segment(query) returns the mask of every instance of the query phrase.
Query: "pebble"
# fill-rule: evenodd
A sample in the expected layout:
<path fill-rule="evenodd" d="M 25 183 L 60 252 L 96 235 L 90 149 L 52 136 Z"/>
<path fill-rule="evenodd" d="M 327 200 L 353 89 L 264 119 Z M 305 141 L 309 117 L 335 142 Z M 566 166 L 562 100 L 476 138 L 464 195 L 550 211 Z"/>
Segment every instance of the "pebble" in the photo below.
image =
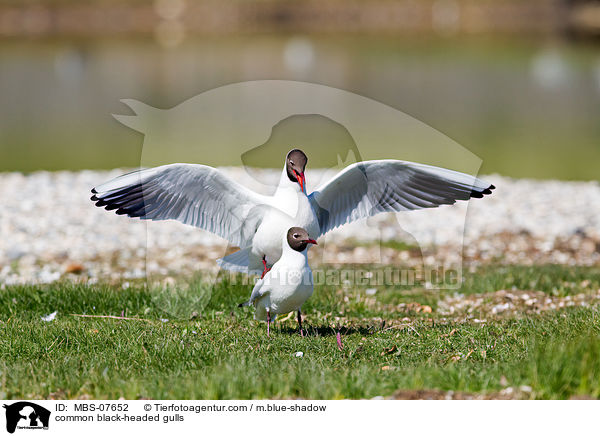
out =
<path fill-rule="evenodd" d="M 42 315 L 41 320 L 46 322 L 50 322 L 54 320 L 58 312 L 56 311 L 53 312 L 45 316 L 43 316 Z"/>

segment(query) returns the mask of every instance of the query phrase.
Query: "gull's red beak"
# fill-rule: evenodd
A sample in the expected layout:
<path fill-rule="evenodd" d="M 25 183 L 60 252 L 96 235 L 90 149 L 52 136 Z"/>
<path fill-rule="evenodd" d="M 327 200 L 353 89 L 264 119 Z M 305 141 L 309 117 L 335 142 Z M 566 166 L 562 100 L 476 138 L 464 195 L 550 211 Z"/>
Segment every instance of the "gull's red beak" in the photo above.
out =
<path fill-rule="evenodd" d="M 301 188 L 302 192 L 305 192 L 305 177 L 304 173 L 299 173 L 294 170 L 293 170 L 297 180 Z"/>
<path fill-rule="evenodd" d="M 316 241 L 317 240 L 312 239 L 308 239 L 302 242 L 304 242 L 310 243 L 311 244 L 318 245 Z"/>

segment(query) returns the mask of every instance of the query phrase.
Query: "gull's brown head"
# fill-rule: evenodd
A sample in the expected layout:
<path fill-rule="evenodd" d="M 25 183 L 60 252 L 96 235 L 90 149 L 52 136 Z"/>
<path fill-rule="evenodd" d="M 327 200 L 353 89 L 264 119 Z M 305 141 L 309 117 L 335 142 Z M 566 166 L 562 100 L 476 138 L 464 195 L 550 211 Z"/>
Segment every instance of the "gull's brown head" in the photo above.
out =
<path fill-rule="evenodd" d="M 304 174 L 308 158 L 304 152 L 298 149 L 293 149 L 287 154 L 286 159 L 286 169 L 288 177 L 291 181 L 299 184 L 302 191 L 304 192 L 306 183 L 305 176 Z"/>
<path fill-rule="evenodd" d="M 315 240 L 310 238 L 307 231 L 305 229 L 298 227 L 293 227 L 288 230 L 287 237 L 287 241 L 289 246 L 294 250 L 299 252 L 303 252 L 309 244 L 318 244 Z"/>

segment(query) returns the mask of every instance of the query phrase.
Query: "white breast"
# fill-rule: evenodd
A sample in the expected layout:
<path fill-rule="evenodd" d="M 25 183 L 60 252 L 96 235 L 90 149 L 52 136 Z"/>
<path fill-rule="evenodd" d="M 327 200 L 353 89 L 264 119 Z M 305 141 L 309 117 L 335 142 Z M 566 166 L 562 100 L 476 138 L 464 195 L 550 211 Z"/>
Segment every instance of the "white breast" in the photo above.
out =
<path fill-rule="evenodd" d="M 249 263 L 251 269 L 262 268 L 262 255 L 266 256 L 268 264 L 273 265 L 282 255 L 281 241 L 289 229 L 294 226 L 304 228 L 308 232 L 311 237 L 316 238 L 319 233 L 319 226 L 317 218 L 305 194 L 298 192 L 287 192 L 287 190 L 282 190 L 276 195 L 277 199 L 276 203 L 278 209 L 274 208 L 266 214 L 254 236 L 252 245 L 251 256 Z"/>
<path fill-rule="evenodd" d="M 272 314 L 280 314 L 298 310 L 302 305 L 313 293 L 313 278 L 311 269 L 308 265 L 305 253 L 292 252 L 286 250 L 281 259 L 274 265 L 272 269 L 264 278 L 264 289 L 268 290 L 263 297 L 255 303 L 258 314 L 262 314 L 268 308 Z"/>

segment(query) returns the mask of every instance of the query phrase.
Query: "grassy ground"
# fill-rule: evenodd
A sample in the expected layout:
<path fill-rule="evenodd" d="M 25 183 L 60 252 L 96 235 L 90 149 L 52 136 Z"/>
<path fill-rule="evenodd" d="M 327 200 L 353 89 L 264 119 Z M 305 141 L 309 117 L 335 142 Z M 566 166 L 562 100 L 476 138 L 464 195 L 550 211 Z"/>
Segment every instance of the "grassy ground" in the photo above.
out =
<path fill-rule="evenodd" d="M 173 291 L 148 290 L 141 284 L 126 288 L 104 285 L 75 285 L 66 283 L 43 286 L 8 287 L 0 292 L 0 398 L 197 398 L 210 399 L 285 398 L 296 397 L 325 399 L 388 396 L 399 390 L 434 389 L 493 394 L 509 386 L 531 398 L 600 397 L 600 321 L 596 303 L 523 316 L 516 312 L 502 315 L 457 313 L 453 317 L 441 314 L 439 302 L 454 291 L 439 292 L 420 289 L 380 288 L 375 295 L 367 295 L 364 288 L 339 289 L 333 286 L 319 286 L 304 308 L 308 338 L 298 336 L 294 319 L 276 322 L 271 339 L 267 339 L 265 325 L 253 321 L 250 308 L 239 309 L 235 306 L 249 295 L 249 286 L 223 281 L 210 292 L 198 283 Z M 580 294 L 596 295 L 600 286 L 600 268 L 492 266 L 468 274 L 461 293 L 489 295 L 501 289 L 541 290 L 550 298 L 564 298 Z M 123 315 L 144 320 L 124 320 L 76 317 L 69 314 Z M 338 323 L 344 340 L 344 350 L 338 350 L 335 337 Z M 40 317 L 57 310 L 56 320 L 45 323 Z M 483 324 L 473 320 L 474 315 L 488 318 Z M 294 357 L 301 350 L 304 357 Z"/>

